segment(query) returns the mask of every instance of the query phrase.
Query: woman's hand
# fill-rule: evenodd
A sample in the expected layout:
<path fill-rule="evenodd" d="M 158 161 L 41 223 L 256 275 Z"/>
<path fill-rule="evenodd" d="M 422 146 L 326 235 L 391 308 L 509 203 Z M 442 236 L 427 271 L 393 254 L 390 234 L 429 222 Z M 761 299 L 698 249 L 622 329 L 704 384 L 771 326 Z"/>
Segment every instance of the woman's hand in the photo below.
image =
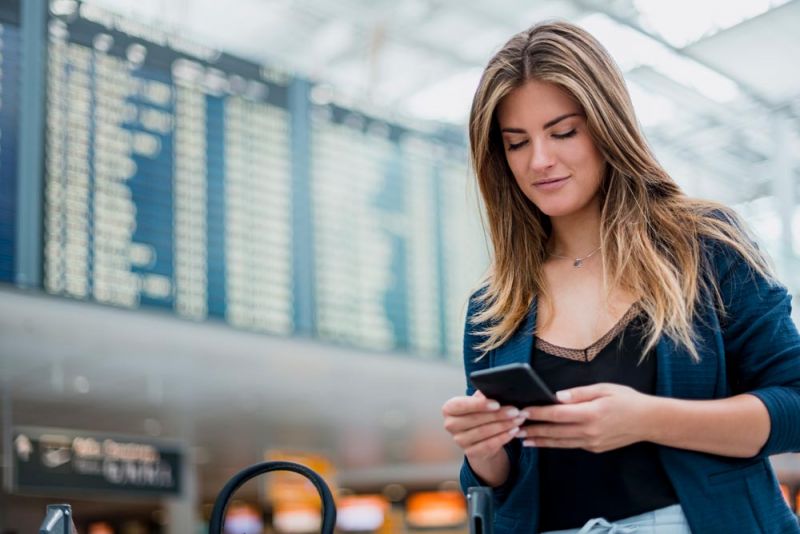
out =
<path fill-rule="evenodd" d="M 490 459 L 502 451 L 503 446 L 514 438 L 520 426 L 525 420 L 526 414 L 513 407 L 502 407 L 496 402 L 487 398 L 478 390 L 474 395 L 453 397 L 443 405 L 444 427 L 452 436 L 457 445 L 462 448 L 470 461 Z"/>
<path fill-rule="evenodd" d="M 563 404 L 525 408 L 529 419 L 537 423 L 525 425 L 515 436 L 524 439 L 523 446 L 559 448 L 580 448 L 597 453 L 612 450 L 647 439 L 649 422 L 648 414 L 652 408 L 655 397 L 641 393 L 629 387 L 610 383 L 602 383 L 560 391 L 556 394 Z"/>

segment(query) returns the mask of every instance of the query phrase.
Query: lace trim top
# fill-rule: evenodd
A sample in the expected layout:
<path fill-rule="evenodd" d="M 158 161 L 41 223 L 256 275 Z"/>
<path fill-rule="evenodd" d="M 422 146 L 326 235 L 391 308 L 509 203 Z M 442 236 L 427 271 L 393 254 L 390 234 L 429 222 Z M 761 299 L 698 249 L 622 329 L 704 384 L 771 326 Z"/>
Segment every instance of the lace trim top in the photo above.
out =
<path fill-rule="evenodd" d="M 614 339 L 624 330 L 632 320 L 638 316 L 641 310 L 635 302 L 623 316 L 610 330 L 594 343 L 583 349 L 576 349 L 563 347 L 552 344 L 536 336 L 535 339 L 535 348 L 552 355 L 577 361 L 590 362 Z"/>
<path fill-rule="evenodd" d="M 650 442 L 640 442 L 597 454 L 581 448 L 538 448 L 539 496 L 539 531 L 548 531 L 579 528 L 592 518 L 602 517 L 611 522 L 678 503 L 677 495 L 661 462 L 658 446 Z M 545 351 L 532 342 L 530 361 L 534 370 L 553 391 L 602 383 L 620 384 L 650 395 L 656 394 L 658 365 L 655 346 L 645 353 L 647 318 L 638 305 L 626 313 L 611 330 L 599 340 L 583 350 L 568 349 L 547 344 Z"/>

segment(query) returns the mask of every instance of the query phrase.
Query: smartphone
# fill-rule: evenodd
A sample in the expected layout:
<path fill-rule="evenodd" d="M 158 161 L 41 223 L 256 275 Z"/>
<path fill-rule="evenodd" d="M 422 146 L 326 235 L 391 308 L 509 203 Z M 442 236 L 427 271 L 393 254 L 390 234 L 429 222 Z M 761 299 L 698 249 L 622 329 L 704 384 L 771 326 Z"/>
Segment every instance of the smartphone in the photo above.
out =
<path fill-rule="evenodd" d="M 551 390 L 527 363 L 514 363 L 472 372 L 469 376 L 472 385 L 479 390 L 488 398 L 496 401 L 503 405 L 508 405 L 523 408 L 529 406 L 556 404 L 560 403 Z"/>

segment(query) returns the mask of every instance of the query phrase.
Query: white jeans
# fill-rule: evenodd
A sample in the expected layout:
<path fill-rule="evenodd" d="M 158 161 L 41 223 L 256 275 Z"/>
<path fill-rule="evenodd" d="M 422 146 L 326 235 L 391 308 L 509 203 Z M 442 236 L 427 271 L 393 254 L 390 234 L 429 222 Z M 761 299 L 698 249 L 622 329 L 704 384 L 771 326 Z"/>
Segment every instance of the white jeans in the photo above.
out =
<path fill-rule="evenodd" d="M 692 534 L 681 505 L 677 504 L 671 506 L 616 521 L 612 523 L 602 518 L 590 519 L 581 529 L 570 529 L 546 532 L 541 534 Z"/>

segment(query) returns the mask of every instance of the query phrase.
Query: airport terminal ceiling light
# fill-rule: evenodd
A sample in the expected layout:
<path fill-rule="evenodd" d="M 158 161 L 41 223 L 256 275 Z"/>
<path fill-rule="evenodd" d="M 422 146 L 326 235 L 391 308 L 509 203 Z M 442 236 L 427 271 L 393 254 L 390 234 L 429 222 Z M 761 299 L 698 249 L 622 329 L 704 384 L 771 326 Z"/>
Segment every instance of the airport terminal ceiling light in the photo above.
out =
<path fill-rule="evenodd" d="M 627 73 L 643 65 L 650 66 L 673 80 L 688 86 L 714 101 L 725 103 L 740 99 L 743 96 L 734 82 L 705 66 L 672 50 L 643 32 L 615 21 L 605 14 L 595 13 L 579 19 L 577 22 L 593 34 L 599 41 L 605 45 L 622 70 Z"/>
<path fill-rule="evenodd" d="M 700 2 L 693 0 L 672 0 L 668 2 L 661 0 L 633 0 L 634 5 L 639 14 L 639 20 L 643 29 L 661 36 L 672 45 L 678 48 L 682 48 L 700 39 L 708 37 L 718 32 L 734 26 L 786 3 L 790 0 L 704 0 Z"/>

